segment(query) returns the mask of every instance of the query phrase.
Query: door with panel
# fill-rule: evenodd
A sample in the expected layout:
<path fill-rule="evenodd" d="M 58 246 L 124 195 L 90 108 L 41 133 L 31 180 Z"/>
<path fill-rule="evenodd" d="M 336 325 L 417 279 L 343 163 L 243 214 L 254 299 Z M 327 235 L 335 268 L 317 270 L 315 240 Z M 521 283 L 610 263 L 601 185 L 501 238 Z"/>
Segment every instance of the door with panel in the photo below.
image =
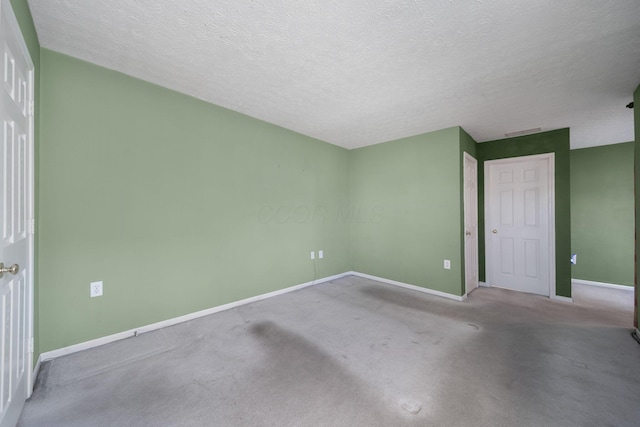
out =
<path fill-rule="evenodd" d="M 465 244 L 464 248 L 465 252 L 465 292 L 468 294 L 477 288 L 479 283 L 478 272 L 478 247 L 477 218 L 477 160 L 465 152 L 463 161 L 464 169 L 463 175 L 464 181 L 464 216 Z"/>
<path fill-rule="evenodd" d="M 26 398 L 30 391 L 32 344 L 33 235 L 31 228 L 33 213 L 32 193 L 33 159 L 33 67 L 8 0 L 2 0 L 0 4 L 0 28 L 3 66 L 2 70 L 3 80 L 0 96 L 0 311 L 0 427 L 12 426 L 16 424 Z"/>
<path fill-rule="evenodd" d="M 489 285 L 525 292 L 550 296 L 552 289 L 552 264 L 554 239 L 552 235 L 553 223 L 553 153 L 547 155 L 529 156 L 485 162 L 486 210 L 487 276 Z"/>

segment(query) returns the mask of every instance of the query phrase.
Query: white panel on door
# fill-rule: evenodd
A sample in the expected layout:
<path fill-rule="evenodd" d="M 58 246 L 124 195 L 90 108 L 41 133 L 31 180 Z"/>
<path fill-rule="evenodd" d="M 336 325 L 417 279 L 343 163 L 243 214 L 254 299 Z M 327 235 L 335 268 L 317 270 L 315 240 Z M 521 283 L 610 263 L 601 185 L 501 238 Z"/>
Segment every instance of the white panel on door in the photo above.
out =
<path fill-rule="evenodd" d="M 14 172 L 14 164 L 13 160 L 14 154 L 14 123 L 4 120 L 4 131 L 2 137 L 3 150 L 2 193 L 2 211 L 3 215 L 2 222 L 2 240 L 8 242 L 12 241 L 13 233 L 13 220 L 14 214 L 13 210 Z"/>
<path fill-rule="evenodd" d="M 19 72 L 17 82 L 17 97 L 16 104 L 20 109 L 23 116 L 27 116 L 27 88 L 25 79 L 23 75 Z"/>
<path fill-rule="evenodd" d="M 537 182 L 538 180 L 538 168 L 534 168 L 532 169 L 528 169 L 524 170 L 523 175 L 523 182 Z"/>
<path fill-rule="evenodd" d="M 28 170 L 27 148 L 26 135 L 19 131 L 19 135 L 16 142 L 15 164 L 16 172 L 16 196 L 15 200 L 16 204 L 16 215 L 14 227 L 15 229 L 15 240 L 27 238 L 27 226 L 26 222 L 27 212 L 27 194 L 28 192 L 26 174 Z"/>
<path fill-rule="evenodd" d="M 512 183 L 513 181 L 513 172 L 509 170 L 507 171 L 502 171 L 500 172 L 498 182 L 501 183 Z"/>
<path fill-rule="evenodd" d="M 499 223 L 502 225 L 512 225 L 514 220 L 513 203 L 513 190 L 505 190 L 500 192 L 500 218 Z"/>
<path fill-rule="evenodd" d="M 524 239 L 524 244 L 525 276 L 532 278 L 539 278 L 539 240 Z"/>
<path fill-rule="evenodd" d="M 11 396 L 12 380 L 12 352 L 13 330 L 12 326 L 13 314 L 12 305 L 14 286 L 13 279 L 3 290 L 1 297 L 2 317 L 2 339 L 0 351 L 3 356 L 0 360 L 0 412 L 9 404 Z"/>
<path fill-rule="evenodd" d="M 537 188 L 524 190 L 524 225 L 531 226 L 537 226 L 539 223 L 538 217 L 539 213 L 539 192 Z"/>
<path fill-rule="evenodd" d="M 25 372 L 27 359 L 28 359 L 28 349 L 27 344 L 29 340 L 28 333 L 28 323 L 25 321 L 20 322 L 18 345 L 18 368 L 16 372 L 16 377 L 18 377 Z M 17 306 L 24 317 L 28 311 L 28 287 L 26 274 L 25 270 L 20 272 L 18 287 L 19 300 Z"/>
<path fill-rule="evenodd" d="M 7 44 L 5 42 L 4 49 L 4 87 L 7 94 L 13 99 L 15 99 L 15 61 L 14 56 Z"/>
<path fill-rule="evenodd" d="M 500 245 L 501 267 L 501 273 L 504 274 L 513 275 L 514 271 L 514 243 L 513 239 L 509 238 L 499 238 Z"/>

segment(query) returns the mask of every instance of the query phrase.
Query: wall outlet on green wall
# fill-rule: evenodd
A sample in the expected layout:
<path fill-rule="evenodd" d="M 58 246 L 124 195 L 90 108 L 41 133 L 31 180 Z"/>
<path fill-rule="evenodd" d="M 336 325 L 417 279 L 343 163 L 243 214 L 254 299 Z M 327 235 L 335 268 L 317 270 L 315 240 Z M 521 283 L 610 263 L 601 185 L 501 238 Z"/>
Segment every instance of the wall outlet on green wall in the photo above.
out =
<path fill-rule="evenodd" d="M 98 297 L 103 295 L 103 282 L 101 281 L 96 281 L 98 282 L 94 282 L 90 283 L 90 297 Z"/>

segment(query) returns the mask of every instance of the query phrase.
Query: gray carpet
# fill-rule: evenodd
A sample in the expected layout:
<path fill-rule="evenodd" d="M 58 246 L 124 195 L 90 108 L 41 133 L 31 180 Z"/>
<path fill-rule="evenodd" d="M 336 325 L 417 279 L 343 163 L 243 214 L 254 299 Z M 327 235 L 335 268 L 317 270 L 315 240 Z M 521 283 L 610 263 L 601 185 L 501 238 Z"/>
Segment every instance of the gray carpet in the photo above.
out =
<path fill-rule="evenodd" d="M 26 404 L 19 426 L 56 426 L 73 427 L 114 426 L 636 426 L 640 424 L 640 346 L 631 338 L 633 306 L 621 304 L 599 305 L 591 292 L 576 292 L 574 304 L 497 289 L 478 288 L 464 303 L 456 302 L 355 277 L 336 280 L 44 363 L 32 398 Z"/>

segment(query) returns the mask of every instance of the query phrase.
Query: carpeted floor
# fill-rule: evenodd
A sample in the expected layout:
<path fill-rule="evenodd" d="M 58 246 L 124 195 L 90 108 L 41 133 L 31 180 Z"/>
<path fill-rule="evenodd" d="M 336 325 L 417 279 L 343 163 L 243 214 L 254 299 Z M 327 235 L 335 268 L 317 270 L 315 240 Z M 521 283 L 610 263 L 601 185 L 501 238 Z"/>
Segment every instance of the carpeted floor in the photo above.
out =
<path fill-rule="evenodd" d="M 546 426 L 640 426 L 640 345 L 631 338 L 633 306 L 629 297 L 608 298 L 586 287 L 574 290 L 574 303 L 555 302 L 546 298 L 497 289 L 479 288 L 463 304 L 351 276 L 47 362 L 42 367 L 33 397 L 27 402 L 19 426 L 101 427 L 108 426 Z"/>

